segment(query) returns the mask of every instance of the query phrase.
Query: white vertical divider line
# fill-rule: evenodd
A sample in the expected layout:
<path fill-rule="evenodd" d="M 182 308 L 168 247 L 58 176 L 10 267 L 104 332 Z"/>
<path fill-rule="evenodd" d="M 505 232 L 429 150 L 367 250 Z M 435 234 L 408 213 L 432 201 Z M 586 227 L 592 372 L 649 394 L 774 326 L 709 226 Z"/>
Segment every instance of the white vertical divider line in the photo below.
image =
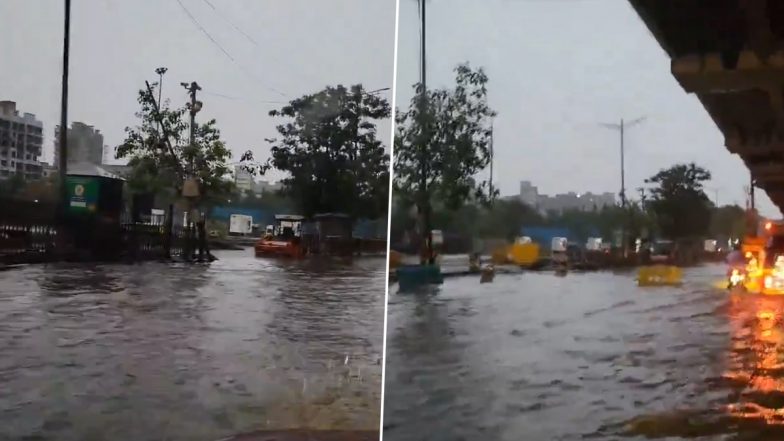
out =
<path fill-rule="evenodd" d="M 389 178 L 387 234 L 384 307 L 382 360 L 381 393 L 379 431 L 379 441 L 383 441 L 384 417 L 384 406 L 386 383 L 386 368 L 388 316 L 390 264 L 391 238 L 391 228 L 394 172 L 394 149 L 396 129 L 397 93 L 399 33 L 400 0 L 396 0 L 395 9 L 393 64 L 392 102 L 391 105 L 391 127 L 390 146 L 389 150 L 390 154 L 389 165 L 390 169 Z"/>

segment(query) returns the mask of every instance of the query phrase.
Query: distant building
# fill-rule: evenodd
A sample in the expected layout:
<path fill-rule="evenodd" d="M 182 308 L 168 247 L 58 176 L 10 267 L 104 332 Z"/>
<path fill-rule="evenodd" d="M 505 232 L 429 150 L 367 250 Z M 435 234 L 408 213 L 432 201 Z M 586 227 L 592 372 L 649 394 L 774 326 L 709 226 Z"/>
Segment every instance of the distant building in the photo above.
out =
<path fill-rule="evenodd" d="M 74 163 L 86 163 L 95 165 L 99 165 L 103 164 L 104 154 L 104 138 L 100 131 L 89 125 L 79 122 L 73 122 L 67 132 L 68 150 L 67 160 L 69 164 Z M 59 167 L 61 151 L 59 139 L 60 137 L 60 127 L 56 126 L 55 130 L 54 149 L 54 164 Z"/>
<path fill-rule="evenodd" d="M 48 178 L 53 176 L 57 174 L 58 172 L 58 167 L 47 163 L 42 163 L 42 175 L 44 178 Z"/>
<path fill-rule="evenodd" d="M 257 196 L 261 196 L 265 193 L 273 193 L 278 191 L 282 189 L 282 184 L 278 182 L 271 183 L 265 180 L 261 180 L 255 183 L 254 181 L 253 191 Z"/>
<path fill-rule="evenodd" d="M 255 182 L 252 174 L 239 165 L 235 166 L 235 184 L 237 189 L 244 193 L 244 192 L 253 190 Z"/>
<path fill-rule="evenodd" d="M 102 167 L 105 170 L 123 178 L 127 178 L 131 170 L 131 166 L 127 165 L 115 164 L 103 164 Z"/>
<path fill-rule="evenodd" d="M 596 209 L 600 209 L 607 206 L 612 206 L 616 204 L 615 194 L 610 192 L 595 194 L 590 192 L 582 193 L 571 192 L 559 194 L 553 196 L 538 194 L 538 188 L 529 181 L 521 181 L 519 193 L 520 194 L 503 198 L 507 200 L 517 200 L 529 206 L 537 209 L 540 213 L 545 214 L 552 211 L 560 213 L 564 211 L 573 210 L 590 211 Z"/>
<path fill-rule="evenodd" d="M 39 160 L 42 155 L 43 135 L 43 123 L 35 118 L 35 114 L 25 113 L 20 116 L 14 101 L 0 101 L 0 179 L 5 179 L 15 174 L 20 175 L 29 180 L 40 179 L 43 174 L 43 167 Z"/>
<path fill-rule="evenodd" d="M 538 188 L 532 185 L 530 181 L 520 181 L 520 190 L 519 197 L 520 201 L 531 207 L 536 207 L 539 199 Z"/>
<path fill-rule="evenodd" d="M 590 192 L 582 193 L 569 192 L 562 194 L 557 194 L 554 196 L 540 196 L 537 207 L 541 212 L 546 213 L 551 211 L 560 212 L 571 210 L 589 211 L 615 205 L 615 197 L 614 193 L 608 193 L 594 194 Z"/>

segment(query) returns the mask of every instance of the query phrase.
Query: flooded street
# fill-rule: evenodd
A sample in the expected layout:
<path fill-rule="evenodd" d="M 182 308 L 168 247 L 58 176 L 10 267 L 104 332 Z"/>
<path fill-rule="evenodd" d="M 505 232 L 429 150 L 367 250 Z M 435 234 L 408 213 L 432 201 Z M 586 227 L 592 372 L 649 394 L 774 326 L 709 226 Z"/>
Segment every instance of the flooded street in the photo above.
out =
<path fill-rule="evenodd" d="M 291 261 L 253 258 L 251 250 L 218 252 L 219 260 L 208 266 L 156 263 L 93 266 L 70 264 L 21 267 L 0 274 L 0 439 L 55 440 L 211 440 L 258 429 L 305 428 L 344 430 L 377 430 L 379 417 L 385 276 L 385 259 Z"/>
<path fill-rule="evenodd" d="M 716 286 L 723 276 L 723 266 L 708 266 L 685 271 L 682 287 L 639 288 L 633 274 L 591 273 L 559 277 L 547 272 L 497 276 L 494 283 L 480 285 L 478 278 L 454 278 L 429 293 L 401 294 L 393 284 L 390 291 L 385 406 L 385 440 L 553 440 L 674 439 L 761 440 L 784 439 L 784 297 L 732 295 Z"/>

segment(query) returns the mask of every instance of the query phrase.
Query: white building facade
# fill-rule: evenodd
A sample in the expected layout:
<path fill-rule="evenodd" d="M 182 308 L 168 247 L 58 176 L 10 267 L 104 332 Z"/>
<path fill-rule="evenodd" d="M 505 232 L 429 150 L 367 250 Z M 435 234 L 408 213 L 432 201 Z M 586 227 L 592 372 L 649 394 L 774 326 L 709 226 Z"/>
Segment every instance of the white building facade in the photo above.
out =
<path fill-rule="evenodd" d="M 35 115 L 30 113 L 24 113 L 20 115 L 15 102 L 11 101 L 0 101 L 0 179 L 6 179 L 14 175 L 19 175 L 28 180 L 40 179 L 43 175 L 43 166 L 40 160 L 42 155 L 43 137 L 43 123 L 36 119 Z"/>

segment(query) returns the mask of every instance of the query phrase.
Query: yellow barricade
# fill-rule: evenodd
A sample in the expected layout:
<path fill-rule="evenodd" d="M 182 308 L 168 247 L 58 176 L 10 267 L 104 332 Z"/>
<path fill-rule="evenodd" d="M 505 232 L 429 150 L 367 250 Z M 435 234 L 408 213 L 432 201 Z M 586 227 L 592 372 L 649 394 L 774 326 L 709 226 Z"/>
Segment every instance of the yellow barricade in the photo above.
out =
<path fill-rule="evenodd" d="M 651 266 L 640 267 L 638 271 L 638 286 L 662 286 L 679 285 L 682 281 L 682 272 L 681 268 L 675 266 L 661 265 L 655 265 Z"/>

